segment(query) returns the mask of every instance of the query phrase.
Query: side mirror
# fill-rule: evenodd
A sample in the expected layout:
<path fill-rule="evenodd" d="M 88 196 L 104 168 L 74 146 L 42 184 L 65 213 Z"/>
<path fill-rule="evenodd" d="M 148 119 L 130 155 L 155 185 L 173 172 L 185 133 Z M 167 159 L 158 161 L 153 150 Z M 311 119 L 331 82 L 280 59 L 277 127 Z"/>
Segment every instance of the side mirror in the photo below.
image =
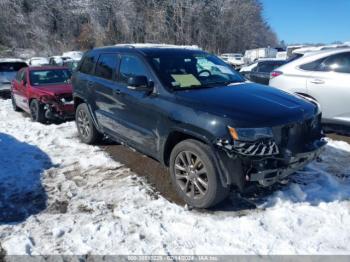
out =
<path fill-rule="evenodd" d="M 128 78 L 128 86 L 133 89 L 142 91 L 149 90 L 154 86 L 153 82 L 147 80 L 149 79 L 145 76 L 133 76 Z"/>
<path fill-rule="evenodd" d="M 24 86 L 28 83 L 24 80 L 21 80 L 21 85 Z"/>

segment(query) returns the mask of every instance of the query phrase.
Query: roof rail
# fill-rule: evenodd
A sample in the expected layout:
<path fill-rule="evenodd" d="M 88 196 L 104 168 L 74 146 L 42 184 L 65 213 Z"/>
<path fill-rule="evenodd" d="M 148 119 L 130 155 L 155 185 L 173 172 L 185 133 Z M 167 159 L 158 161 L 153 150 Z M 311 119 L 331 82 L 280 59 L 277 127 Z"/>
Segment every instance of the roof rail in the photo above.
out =
<path fill-rule="evenodd" d="M 125 47 L 134 48 L 136 47 L 132 44 L 117 44 L 114 46 L 119 47 Z"/>
<path fill-rule="evenodd" d="M 138 48 L 172 48 L 187 49 L 191 49 L 195 50 L 200 49 L 197 45 L 181 45 L 163 44 L 145 43 L 134 43 L 132 44 L 118 44 L 114 45 L 117 47 L 121 47 Z"/>

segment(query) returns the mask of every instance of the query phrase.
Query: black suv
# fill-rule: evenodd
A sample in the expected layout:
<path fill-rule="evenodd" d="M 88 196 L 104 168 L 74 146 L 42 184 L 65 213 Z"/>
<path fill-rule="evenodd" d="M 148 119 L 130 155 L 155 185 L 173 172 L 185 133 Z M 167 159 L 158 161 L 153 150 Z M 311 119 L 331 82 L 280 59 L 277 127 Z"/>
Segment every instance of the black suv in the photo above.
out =
<path fill-rule="evenodd" d="M 240 74 L 244 76 L 249 80 L 258 83 L 266 85 L 268 85 L 270 80 L 270 73 L 276 69 L 277 68 L 285 64 L 287 62 L 284 60 L 267 60 L 263 61 L 259 61 L 247 67 L 249 69 L 245 69 L 243 68 L 240 72 Z"/>
<path fill-rule="evenodd" d="M 318 156 L 325 143 L 320 124 L 321 114 L 317 104 L 304 98 L 289 94 L 273 88 L 246 82 L 245 79 L 219 58 L 200 50 L 170 47 L 124 45 L 100 48 L 89 51 L 84 55 L 72 80 L 74 89 L 73 93 L 76 112 L 76 122 L 80 138 L 84 143 L 93 144 L 105 135 L 128 145 L 168 166 L 176 190 L 190 206 L 201 208 L 213 206 L 225 198 L 231 188 L 242 191 L 253 186 L 269 186 L 303 167 Z"/>

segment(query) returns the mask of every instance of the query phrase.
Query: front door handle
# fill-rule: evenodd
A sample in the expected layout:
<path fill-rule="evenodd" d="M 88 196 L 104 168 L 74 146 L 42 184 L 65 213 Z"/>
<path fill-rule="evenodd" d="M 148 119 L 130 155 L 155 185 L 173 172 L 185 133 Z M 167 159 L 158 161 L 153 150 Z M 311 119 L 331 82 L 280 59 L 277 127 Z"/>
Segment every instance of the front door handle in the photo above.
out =
<path fill-rule="evenodd" d="M 87 86 L 87 88 L 91 93 L 94 85 L 94 83 L 92 81 L 88 81 Z"/>
<path fill-rule="evenodd" d="M 118 89 L 114 89 L 113 92 L 114 95 L 120 95 L 121 93 L 122 92 Z"/>
<path fill-rule="evenodd" d="M 324 84 L 325 82 L 323 80 L 319 79 L 314 79 L 310 81 L 311 83 L 316 84 Z"/>

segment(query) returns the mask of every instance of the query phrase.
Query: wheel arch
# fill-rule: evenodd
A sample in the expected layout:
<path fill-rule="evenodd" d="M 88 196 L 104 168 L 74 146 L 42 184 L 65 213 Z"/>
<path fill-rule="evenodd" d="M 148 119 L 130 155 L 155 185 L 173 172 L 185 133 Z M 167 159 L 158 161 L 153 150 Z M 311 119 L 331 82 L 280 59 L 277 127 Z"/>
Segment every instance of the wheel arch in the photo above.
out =
<path fill-rule="evenodd" d="M 86 99 L 83 98 L 83 97 L 75 95 L 73 95 L 74 108 L 76 112 L 76 108 L 77 109 L 79 105 L 84 103 L 86 104 L 92 119 L 93 123 L 98 131 L 102 133 L 103 133 L 103 131 L 99 124 L 93 111 Z"/>
<path fill-rule="evenodd" d="M 162 161 L 167 168 L 169 165 L 170 156 L 173 149 L 177 144 L 185 140 L 192 139 L 199 141 L 205 144 L 209 145 L 209 140 L 207 137 L 194 132 L 192 132 L 189 130 L 184 130 L 186 129 L 181 130 L 173 129 L 169 134 L 164 144 L 162 156 Z"/>
<path fill-rule="evenodd" d="M 73 100 L 74 102 L 74 108 L 76 109 L 80 104 L 85 103 L 86 103 L 86 100 L 78 96 L 74 96 Z"/>
<path fill-rule="evenodd" d="M 196 132 L 192 132 L 191 130 L 181 129 L 182 130 L 176 129 L 170 132 L 164 144 L 162 158 L 162 163 L 168 168 L 170 163 L 170 155 L 174 147 L 179 143 L 185 140 L 189 139 L 193 139 L 203 143 L 209 146 L 212 150 L 212 154 L 213 160 L 222 184 L 225 188 L 231 185 L 237 185 L 241 190 L 245 186 L 241 176 L 237 177 L 232 177 L 232 170 L 236 170 L 241 171 L 241 167 L 239 159 L 232 160 L 227 157 L 226 153 L 215 148 L 215 145 L 213 144 L 209 134 L 205 134 Z M 227 166 L 231 167 L 228 170 Z"/>

